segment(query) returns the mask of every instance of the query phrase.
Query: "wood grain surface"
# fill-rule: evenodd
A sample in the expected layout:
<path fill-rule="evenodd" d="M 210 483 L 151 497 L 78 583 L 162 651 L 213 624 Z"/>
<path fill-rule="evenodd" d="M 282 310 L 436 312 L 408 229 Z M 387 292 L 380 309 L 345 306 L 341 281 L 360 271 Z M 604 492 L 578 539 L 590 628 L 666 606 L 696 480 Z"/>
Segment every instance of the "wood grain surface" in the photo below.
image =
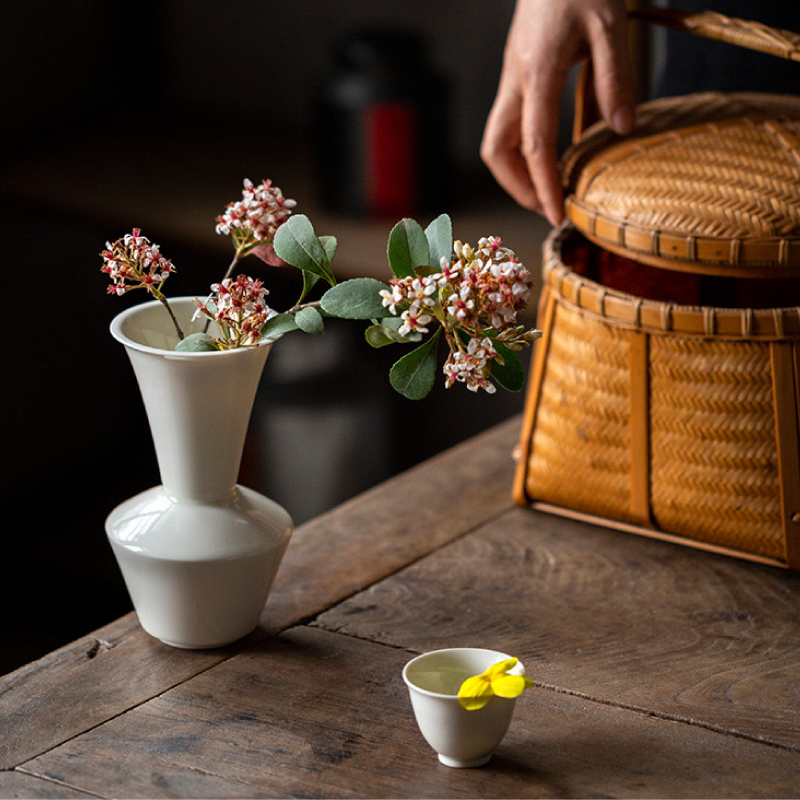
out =
<path fill-rule="evenodd" d="M 285 628 L 309 618 L 430 552 L 511 506 L 510 489 L 514 465 L 511 456 L 520 424 L 517 417 L 449 450 L 371 490 L 296 530 L 262 617 L 262 623 L 255 633 L 233 646 L 215 651 L 185 651 L 167 647 L 143 632 L 134 613 L 0 679 L 0 770 L 13 768 L 36 755 L 135 706 Z M 420 511 L 408 514 L 411 498 Z"/>
<path fill-rule="evenodd" d="M 316 623 L 326 629 L 419 652 L 449 646 L 487 646 L 518 655 L 526 662 L 530 677 L 561 690 L 626 707 L 800 751 L 800 575 L 595 527 L 517 508 L 322 615 Z"/>
<path fill-rule="evenodd" d="M 41 752 L 139 704 L 220 661 L 224 656 L 214 651 L 183 651 L 168 647 L 149 636 L 140 628 L 135 614 L 131 614 L 0 679 L 0 770 L 10 769 Z"/>
<path fill-rule="evenodd" d="M 19 771 L 1 771 L 0 776 L 0 798 L 57 798 L 61 800 L 71 800 L 81 798 L 92 798 L 90 794 L 77 790 L 72 790 L 58 783 L 48 780 L 25 774 Z"/>
<path fill-rule="evenodd" d="M 368 586 L 512 507 L 511 490 L 514 468 L 512 453 L 519 434 L 521 419 L 516 417 L 435 457 L 370 490 L 298 529 L 293 537 L 262 620 L 263 626 L 268 632 L 283 629 Z"/>
<path fill-rule="evenodd" d="M 441 766 L 417 729 L 400 672 L 409 655 L 405 650 L 307 628 L 297 628 L 242 654 L 26 764 L 25 771 L 42 779 L 106 797 L 110 787 L 124 787 L 125 797 L 592 797 L 775 797 L 792 796 L 797 789 L 798 754 L 547 689 L 528 692 L 518 701 L 511 729 L 488 766 L 477 770 L 454 770 Z"/>
<path fill-rule="evenodd" d="M 510 455 L 518 430 L 518 418 L 437 457 L 298 529 L 258 631 L 232 648 L 200 652 L 174 650 L 145 635 L 132 614 L 0 680 L 0 796 L 17 797 L 641 797 L 800 797 L 800 575 L 630 535 L 514 506 L 509 497 L 513 468 Z M 513 725 L 489 765 L 475 771 L 442 767 L 417 730 L 400 670 L 416 652 L 455 645 L 489 646 L 519 655 L 538 686 L 519 699 Z"/>

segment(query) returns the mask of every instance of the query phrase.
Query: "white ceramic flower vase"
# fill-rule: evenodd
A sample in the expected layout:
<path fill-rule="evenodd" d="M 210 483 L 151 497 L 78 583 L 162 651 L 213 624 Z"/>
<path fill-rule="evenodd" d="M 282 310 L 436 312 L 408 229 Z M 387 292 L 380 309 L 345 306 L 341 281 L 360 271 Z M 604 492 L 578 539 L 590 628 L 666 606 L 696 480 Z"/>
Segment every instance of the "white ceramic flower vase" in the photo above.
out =
<path fill-rule="evenodd" d="M 428 652 L 413 659 L 405 665 L 402 675 L 409 691 L 411 703 L 419 729 L 425 739 L 438 755 L 440 762 L 449 767 L 464 768 L 478 767 L 487 763 L 509 728 L 515 706 L 516 699 L 492 696 L 484 707 L 476 710 L 467 710 L 461 706 L 457 695 L 461 684 L 469 677 L 481 674 L 496 663 L 511 658 L 506 653 L 478 648 L 452 648 Z M 518 662 L 510 673 L 524 675 L 524 666 Z"/>
<path fill-rule="evenodd" d="M 254 398 L 270 345 L 209 352 L 175 352 L 177 336 L 163 304 L 153 301 L 126 310 L 113 319 L 110 332 L 126 349 L 138 381 L 152 433 L 162 483 L 122 503 L 107 518 L 106 531 L 143 629 L 170 646 L 195 649 L 220 647 L 242 638 L 256 627 L 294 527 L 288 513 L 276 503 L 237 483 L 244 442 Z M 204 320 L 191 321 L 195 308 L 191 297 L 169 300 L 185 334 L 203 329 Z"/>

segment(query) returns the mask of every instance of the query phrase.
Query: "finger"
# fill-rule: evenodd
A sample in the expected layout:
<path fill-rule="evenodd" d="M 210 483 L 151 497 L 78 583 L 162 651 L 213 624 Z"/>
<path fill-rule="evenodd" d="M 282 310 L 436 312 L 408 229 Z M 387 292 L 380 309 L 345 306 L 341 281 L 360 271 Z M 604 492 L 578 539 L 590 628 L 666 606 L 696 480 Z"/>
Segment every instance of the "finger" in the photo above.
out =
<path fill-rule="evenodd" d="M 520 100 L 513 92 L 501 90 L 490 112 L 485 129 L 480 151 L 482 159 L 502 188 L 522 206 L 538 213 L 542 213 L 542 205 L 528 171 L 526 162 L 520 150 L 521 134 Z"/>
<path fill-rule="evenodd" d="M 522 150 L 529 174 L 548 220 L 555 225 L 563 220 L 563 198 L 556 152 L 559 123 L 559 103 L 566 81 L 566 72 L 556 68 L 531 83 L 530 90 L 523 101 L 522 118 Z"/>
<path fill-rule="evenodd" d="M 609 28 L 590 30 L 590 45 L 594 74 L 595 93 L 601 113 L 608 124 L 618 133 L 625 134 L 630 133 L 634 120 L 634 107 L 633 74 L 628 44 L 627 21 L 624 16 L 619 16 Z"/>

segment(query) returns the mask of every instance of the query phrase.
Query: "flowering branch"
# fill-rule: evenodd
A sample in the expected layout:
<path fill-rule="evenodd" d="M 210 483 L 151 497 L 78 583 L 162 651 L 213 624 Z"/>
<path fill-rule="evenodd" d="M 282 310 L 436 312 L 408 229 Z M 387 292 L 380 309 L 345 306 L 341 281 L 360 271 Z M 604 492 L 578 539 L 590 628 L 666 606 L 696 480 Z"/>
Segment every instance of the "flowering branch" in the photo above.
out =
<path fill-rule="evenodd" d="M 424 231 L 414 220 L 404 220 L 392 230 L 387 251 L 394 277 L 380 294 L 384 308 L 393 316 L 375 323 L 366 333 L 373 347 L 398 342 L 417 342 L 436 325 L 436 333 L 428 341 L 395 363 L 390 374 L 392 385 L 409 399 L 421 399 L 431 390 L 435 376 L 438 340 L 442 333 L 449 352 L 443 368 L 446 388 L 460 381 L 470 390 L 497 391 L 492 379 L 510 391 L 518 391 L 524 386 L 524 375 L 516 353 L 542 335 L 540 331 L 526 329 L 516 321 L 517 314 L 526 308 L 532 282 L 528 271 L 511 250 L 503 246 L 499 237 L 480 238 L 476 249 L 453 239 L 450 218 L 442 214 Z"/>
<path fill-rule="evenodd" d="M 444 213 L 423 230 L 415 220 L 404 219 L 391 230 L 387 247 L 389 265 L 394 275 L 389 284 L 369 278 L 358 278 L 336 284 L 331 268 L 336 242 L 332 237 L 317 237 L 308 218 L 294 215 L 277 230 L 274 243 L 278 257 L 304 270 L 304 277 L 323 278 L 331 284 L 318 303 L 301 304 L 269 320 L 262 334 L 274 338 L 295 329 L 321 333 L 323 316 L 370 320 L 365 336 L 372 347 L 415 343 L 419 346 L 399 359 L 390 370 L 390 384 L 408 399 L 422 399 L 430 392 L 436 379 L 438 342 L 444 340 L 450 352 L 444 365 L 446 388 L 459 381 L 472 391 L 496 392 L 492 379 L 509 391 L 520 391 L 524 385 L 524 372 L 516 353 L 540 337 L 542 332 L 517 324 L 516 315 L 526 307 L 532 283 L 528 271 L 511 250 L 502 246 L 499 237 L 481 238 L 476 249 L 452 239 L 452 222 Z"/>
<path fill-rule="evenodd" d="M 212 345 L 217 349 L 229 349 L 257 345 L 261 340 L 261 331 L 268 319 L 276 313 L 266 303 L 267 292 L 261 281 L 241 275 L 234 280 L 226 278 L 220 283 L 211 285 L 213 302 L 195 300 L 199 313 L 216 322 L 222 334 Z M 199 334 L 194 341 L 202 341 Z"/>
<path fill-rule="evenodd" d="M 161 289 L 169 274 L 175 271 L 173 264 L 161 255 L 160 250 L 136 229 L 115 242 L 107 244 L 101 255 L 103 262 L 101 270 L 113 279 L 108 293 L 120 295 L 134 289 L 143 289 L 164 305 L 174 325 L 179 341 L 176 349 L 191 351 L 226 349 L 260 344 L 264 340 L 261 331 L 267 321 L 278 314 L 267 306 L 265 298 L 268 293 L 261 282 L 245 276 L 231 277 L 240 260 L 251 253 L 271 264 L 283 264 L 274 253 L 273 242 L 277 231 L 290 217 L 296 201 L 284 197 L 283 193 L 268 180 L 256 186 L 245 178 L 241 200 L 230 203 L 217 219 L 216 232 L 232 236 L 234 255 L 222 280 L 211 287 L 211 292 L 204 302 L 196 300 L 198 310 L 195 315 L 207 317 L 204 330 L 186 337 Z M 217 323 L 220 334 L 215 340 L 205 332 L 213 319 Z"/>
<path fill-rule="evenodd" d="M 172 262 L 162 256 L 159 247 L 143 236 L 138 228 L 134 228 L 132 232 L 113 242 L 106 242 L 106 249 L 101 254 L 103 261 L 101 271 L 111 276 L 112 283 L 107 290 L 110 294 L 122 295 L 134 289 L 144 289 L 163 304 L 168 312 L 176 330 L 179 339 L 183 339 L 184 335 L 167 301 L 160 288 L 171 273 L 175 271 Z"/>
<path fill-rule="evenodd" d="M 108 292 L 119 295 L 142 287 L 167 308 L 178 335 L 177 349 L 193 351 L 229 349 L 272 342 L 294 329 L 314 334 L 324 333 L 326 317 L 370 321 L 365 333 L 369 345 L 416 344 L 414 349 L 397 360 L 390 371 L 390 384 L 408 399 L 422 399 L 432 390 L 437 370 L 439 345 L 443 340 L 449 352 L 443 366 L 446 387 L 463 382 L 470 391 L 496 392 L 495 382 L 513 392 L 524 386 L 524 373 L 516 353 L 542 334 L 517 323 L 516 315 L 526 307 L 532 283 L 528 271 L 498 237 L 481 238 L 475 248 L 453 239 L 451 218 L 442 213 L 424 230 L 415 220 L 403 219 L 391 230 L 386 251 L 393 277 L 388 284 L 371 278 L 357 278 L 338 283 L 331 268 L 338 244 L 334 236 L 317 236 L 308 217 L 291 213 L 296 204 L 267 180 L 256 186 L 245 179 L 241 200 L 230 203 L 217 219 L 216 232 L 231 236 L 235 254 L 221 282 L 213 284 L 205 301 L 196 300 L 195 318 L 206 317 L 204 330 L 185 337 L 161 289 L 174 267 L 138 229 L 105 246 L 102 270 L 113 279 Z M 268 307 L 263 283 L 246 276 L 231 277 L 239 261 L 250 253 L 273 265 L 298 267 L 304 279 L 298 302 L 281 314 Z M 329 286 L 317 301 L 305 299 L 320 280 Z M 213 320 L 221 333 L 214 339 L 206 331 Z"/>
<path fill-rule="evenodd" d="M 268 263 L 275 264 L 273 242 L 278 228 L 288 219 L 296 205 L 296 201 L 284 197 L 282 191 L 267 180 L 256 186 L 248 179 L 244 179 L 243 184 L 242 199 L 228 204 L 224 212 L 216 218 L 216 233 L 223 235 L 230 235 L 234 246 L 234 255 L 220 283 L 214 286 L 220 286 L 230 279 L 238 262 L 244 257 L 252 253 L 260 257 Z M 208 330 L 208 320 L 204 330 Z M 206 302 L 212 301 L 210 295 Z"/>
<path fill-rule="evenodd" d="M 216 233 L 223 235 L 230 235 L 234 245 L 235 255 L 223 279 L 230 278 L 238 261 L 252 252 L 265 260 L 269 259 L 269 250 L 278 229 L 289 217 L 297 203 L 293 200 L 285 198 L 281 190 L 267 180 L 255 187 L 249 179 L 245 179 L 243 183 L 242 199 L 228 204 L 224 212 L 216 218 Z"/>

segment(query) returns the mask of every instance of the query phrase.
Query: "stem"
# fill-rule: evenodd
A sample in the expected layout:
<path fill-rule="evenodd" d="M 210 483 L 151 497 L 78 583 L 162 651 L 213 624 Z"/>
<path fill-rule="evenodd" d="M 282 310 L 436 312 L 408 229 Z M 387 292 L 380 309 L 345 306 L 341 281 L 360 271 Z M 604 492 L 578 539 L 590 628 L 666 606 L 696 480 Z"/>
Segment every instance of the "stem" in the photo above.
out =
<path fill-rule="evenodd" d="M 184 335 L 176 318 L 165 296 L 157 290 L 153 291 L 153 293 L 156 298 L 164 305 L 172 321 L 180 340 L 184 340 Z"/>
<path fill-rule="evenodd" d="M 222 282 L 230 277 L 234 269 L 240 258 L 243 249 L 240 246 L 235 252 L 234 256 L 227 269 L 223 277 Z M 211 320 L 207 317 L 202 332 L 207 333 Z M 206 299 L 206 303 L 210 300 L 212 295 L 209 295 Z"/>
<path fill-rule="evenodd" d="M 312 307 L 317 308 L 321 307 L 321 301 L 311 301 L 313 302 L 301 303 L 296 304 L 289 309 L 285 313 L 290 314 L 295 313 L 303 309 Z"/>
<path fill-rule="evenodd" d="M 229 278 L 233 271 L 235 266 L 238 262 L 240 258 L 241 254 L 241 249 L 237 249 L 231 262 L 228 267 L 226 272 L 223 277 L 223 281 Z"/>

